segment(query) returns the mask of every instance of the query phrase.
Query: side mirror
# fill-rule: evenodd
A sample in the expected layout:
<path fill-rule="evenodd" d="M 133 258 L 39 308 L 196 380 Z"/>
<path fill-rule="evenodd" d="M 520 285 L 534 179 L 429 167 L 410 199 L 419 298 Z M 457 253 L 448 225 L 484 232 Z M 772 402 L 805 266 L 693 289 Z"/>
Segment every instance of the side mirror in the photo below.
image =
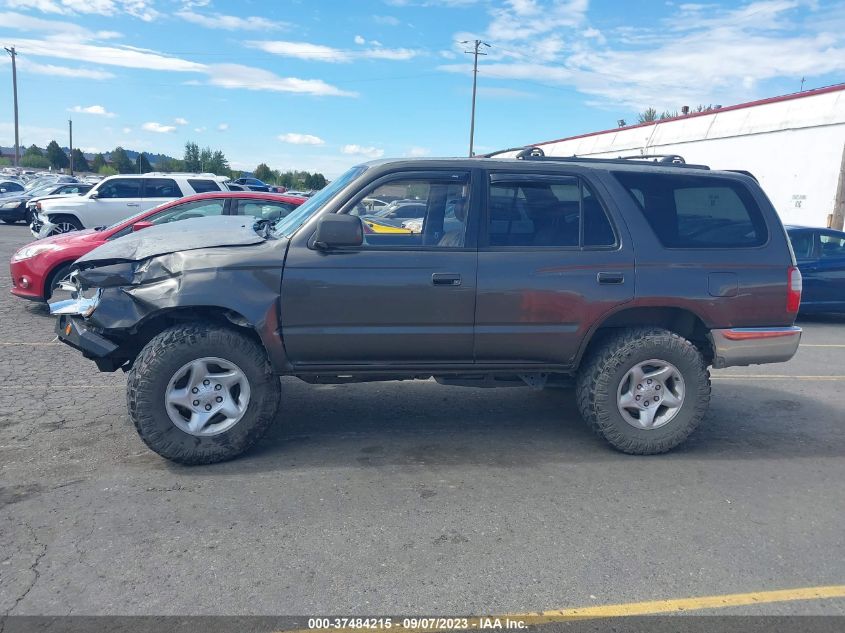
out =
<path fill-rule="evenodd" d="M 153 222 L 145 221 L 137 221 L 132 226 L 132 231 L 135 232 L 154 226 Z"/>
<path fill-rule="evenodd" d="M 316 248 L 323 250 L 339 247 L 348 247 L 359 246 L 363 244 L 363 225 L 359 217 L 345 214 L 328 214 L 321 218 L 317 228 L 314 244 Z"/>
<path fill-rule="evenodd" d="M 89 194 L 89 198 L 92 199 L 97 199 L 99 196 L 98 192 L 94 191 Z"/>

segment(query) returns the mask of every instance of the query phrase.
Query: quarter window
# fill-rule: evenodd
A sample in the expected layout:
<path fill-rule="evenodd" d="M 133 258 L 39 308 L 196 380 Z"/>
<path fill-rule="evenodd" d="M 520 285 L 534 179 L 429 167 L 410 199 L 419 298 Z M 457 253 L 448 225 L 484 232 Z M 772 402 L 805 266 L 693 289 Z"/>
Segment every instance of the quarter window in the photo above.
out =
<path fill-rule="evenodd" d="M 603 247 L 616 245 L 615 233 L 602 206 L 592 189 L 578 177 L 542 177 L 502 176 L 494 175 L 490 185 L 488 205 L 488 235 L 489 245 L 495 247 Z"/>
<path fill-rule="evenodd" d="M 141 198 L 141 179 L 118 178 L 104 183 L 98 188 L 97 193 L 99 198 L 111 199 L 116 198 Z"/>
<path fill-rule="evenodd" d="M 164 178 L 145 179 L 145 190 L 144 197 L 149 198 L 177 198 L 182 197 L 182 193 L 175 180 Z"/>
<path fill-rule="evenodd" d="M 221 190 L 218 184 L 213 180 L 197 179 L 189 179 L 188 183 L 196 193 L 215 192 Z"/>
<path fill-rule="evenodd" d="M 371 246 L 464 248 L 466 241 L 466 225 L 469 207 L 469 182 L 467 174 L 445 174 L 441 177 L 396 180 L 381 184 L 366 192 L 365 197 L 349 212 L 360 217 L 364 225 L 364 244 Z M 367 203 L 373 198 L 387 203 L 377 209 Z"/>
<path fill-rule="evenodd" d="M 628 191 L 663 245 L 670 248 L 737 248 L 759 246 L 766 242 L 768 235 L 764 218 L 753 196 L 743 184 L 729 179 L 681 174 L 655 174 L 635 172 L 617 172 L 613 174 Z"/>
<path fill-rule="evenodd" d="M 263 220 L 274 221 L 286 217 L 292 210 L 296 208 L 293 204 L 281 202 L 258 200 L 241 199 L 237 201 L 237 215 L 252 216 L 258 219 Z"/>

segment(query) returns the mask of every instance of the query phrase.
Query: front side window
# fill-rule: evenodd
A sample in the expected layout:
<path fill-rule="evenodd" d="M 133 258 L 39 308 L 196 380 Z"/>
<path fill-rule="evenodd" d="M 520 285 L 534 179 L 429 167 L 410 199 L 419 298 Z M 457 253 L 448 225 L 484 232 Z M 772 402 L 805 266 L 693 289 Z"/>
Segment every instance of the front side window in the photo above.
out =
<path fill-rule="evenodd" d="M 141 198 L 141 179 L 118 178 L 103 183 L 97 190 L 98 197 L 103 199 L 126 198 Z"/>
<path fill-rule="evenodd" d="M 153 178 L 149 179 L 145 179 L 145 184 L 144 197 L 149 198 L 177 198 L 182 197 L 181 191 L 175 180 L 166 178 Z"/>
<path fill-rule="evenodd" d="M 487 229 L 489 246 L 497 247 L 608 247 L 616 244 L 616 238 L 605 211 L 592 189 L 582 179 L 572 176 L 543 177 L 494 175 L 491 180 L 488 199 Z"/>
<path fill-rule="evenodd" d="M 366 193 L 364 198 L 350 210 L 350 214 L 359 215 L 364 225 L 364 246 L 409 247 L 440 247 L 463 248 L 466 242 L 466 227 L 469 205 L 469 174 L 454 174 L 450 173 L 431 177 L 391 180 L 377 185 Z M 372 199 L 387 201 L 385 205 L 376 210 L 364 202 Z"/>
<path fill-rule="evenodd" d="M 214 192 L 222 190 L 214 180 L 200 179 L 189 179 L 188 183 L 196 193 Z"/>
<path fill-rule="evenodd" d="M 140 221 L 149 222 L 155 225 L 159 225 L 187 219 L 222 215 L 225 208 L 225 199 L 210 199 L 208 200 L 200 200 L 177 205 L 143 217 L 148 212 L 142 212 L 131 219 L 125 227 L 108 238 L 115 239 L 128 235 L 133 232 L 133 224 Z"/>
<path fill-rule="evenodd" d="M 670 248 L 736 248 L 760 246 L 765 243 L 768 237 L 765 221 L 757 204 L 750 192 L 742 183 L 730 179 L 682 174 L 632 172 L 614 172 L 619 182 L 627 189 L 662 244 Z"/>
<path fill-rule="evenodd" d="M 237 206 L 236 215 L 252 216 L 260 220 L 276 221 L 287 216 L 296 208 L 294 204 L 282 202 L 261 200 L 240 199 L 236 200 Z"/>

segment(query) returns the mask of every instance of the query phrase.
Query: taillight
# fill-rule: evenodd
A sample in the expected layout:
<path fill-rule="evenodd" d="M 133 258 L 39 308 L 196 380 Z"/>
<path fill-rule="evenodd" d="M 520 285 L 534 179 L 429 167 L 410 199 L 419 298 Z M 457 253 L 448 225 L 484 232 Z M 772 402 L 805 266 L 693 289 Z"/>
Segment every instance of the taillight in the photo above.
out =
<path fill-rule="evenodd" d="M 787 306 L 787 312 L 796 314 L 799 310 L 801 300 L 802 288 L 802 276 L 799 269 L 793 265 L 788 268 Z"/>

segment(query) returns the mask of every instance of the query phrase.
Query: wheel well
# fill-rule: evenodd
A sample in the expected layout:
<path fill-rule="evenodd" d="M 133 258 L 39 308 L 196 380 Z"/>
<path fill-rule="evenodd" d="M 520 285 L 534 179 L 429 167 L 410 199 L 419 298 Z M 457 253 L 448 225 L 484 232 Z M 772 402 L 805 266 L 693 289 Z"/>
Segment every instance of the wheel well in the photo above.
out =
<path fill-rule="evenodd" d="M 162 311 L 143 321 L 137 329 L 122 347 L 122 354 L 132 363 L 143 347 L 158 334 L 164 330 L 176 324 L 190 322 L 195 323 L 199 321 L 209 322 L 228 327 L 234 327 L 241 333 L 251 338 L 263 347 L 263 343 L 253 326 L 243 315 L 226 308 L 215 306 L 192 306 Z"/>
<path fill-rule="evenodd" d="M 696 314 L 683 308 L 667 307 L 640 307 L 621 310 L 609 316 L 593 333 L 580 359 L 586 358 L 594 348 L 601 344 L 604 339 L 613 331 L 624 328 L 649 326 L 663 328 L 675 333 L 691 341 L 704 355 L 708 364 L 711 364 L 714 355 L 711 341 L 709 337 L 709 329 Z"/>
<path fill-rule="evenodd" d="M 49 300 L 49 293 L 53 283 L 58 273 L 62 271 L 62 269 L 72 265 L 74 260 L 67 260 L 60 263 L 53 267 L 45 277 L 44 286 L 42 290 L 42 295 L 45 300 Z"/>

